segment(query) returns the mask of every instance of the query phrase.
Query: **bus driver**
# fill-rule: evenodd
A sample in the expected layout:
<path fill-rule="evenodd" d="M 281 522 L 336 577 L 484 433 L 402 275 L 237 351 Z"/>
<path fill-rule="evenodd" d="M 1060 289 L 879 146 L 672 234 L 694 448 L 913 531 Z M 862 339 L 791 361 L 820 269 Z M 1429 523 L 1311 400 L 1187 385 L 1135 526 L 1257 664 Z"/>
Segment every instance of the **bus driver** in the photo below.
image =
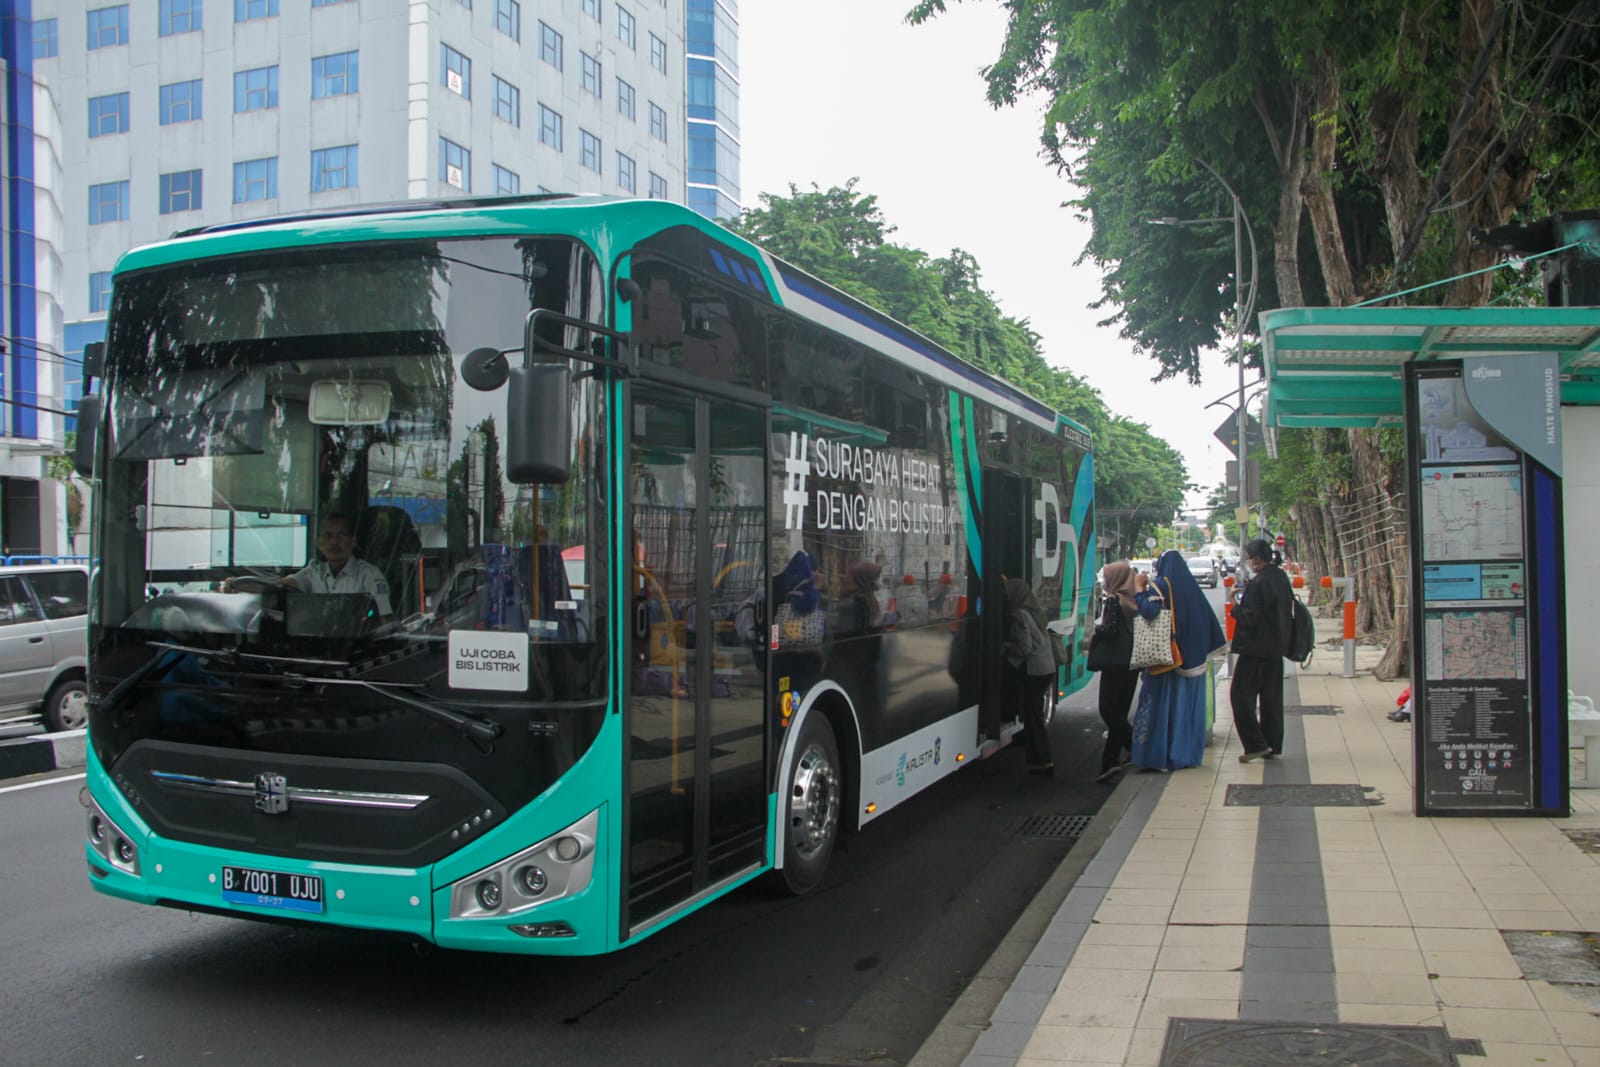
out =
<path fill-rule="evenodd" d="M 380 618 L 386 618 L 392 614 L 388 585 L 383 572 L 372 564 L 354 557 L 354 527 L 351 518 L 342 512 L 327 512 L 320 519 L 316 545 L 322 558 L 283 580 L 286 586 L 304 592 L 320 594 L 366 593 L 371 595 L 376 604 Z"/>

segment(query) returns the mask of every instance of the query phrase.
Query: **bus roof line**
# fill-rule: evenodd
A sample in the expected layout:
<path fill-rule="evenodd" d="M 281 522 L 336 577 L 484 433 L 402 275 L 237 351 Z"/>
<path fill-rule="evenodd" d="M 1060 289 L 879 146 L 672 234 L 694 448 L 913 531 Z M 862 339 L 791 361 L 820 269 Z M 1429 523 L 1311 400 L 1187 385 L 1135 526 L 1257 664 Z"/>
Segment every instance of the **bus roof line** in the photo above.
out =
<path fill-rule="evenodd" d="M 913 328 L 873 308 L 771 253 L 765 253 L 777 268 L 775 275 L 788 296 L 799 297 L 915 354 L 964 379 L 968 384 L 1007 402 L 1016 414 L 1024 415 L 1053 434 L 1057 432 L 1060 413 L 1019 387 L 980 368 L 925 337 Z"/>
<path fill-rule="evenodd" d="M 289 223 L 383 214 L 400 214 L 433 211 L 464 210 L 578 198 L 581 194 L 563 193 L 505 195 L 490 197 L 467 197 L 444 200 L 407 200 L 342 206 L 242 220 L 221 222 L 174 232 L 170 237 L 174 239 Z"/>

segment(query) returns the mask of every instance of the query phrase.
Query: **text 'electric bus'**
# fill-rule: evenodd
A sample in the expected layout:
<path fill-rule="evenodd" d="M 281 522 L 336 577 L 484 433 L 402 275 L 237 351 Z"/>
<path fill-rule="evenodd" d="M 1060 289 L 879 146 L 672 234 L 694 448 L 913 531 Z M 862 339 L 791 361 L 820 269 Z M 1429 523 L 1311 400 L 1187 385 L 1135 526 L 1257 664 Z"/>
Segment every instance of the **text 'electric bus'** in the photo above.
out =
<path fill-rule="evenodd" d="M 1019 714 L 1005 699 L 1000 582 L 1021 576 L 1037 590 L 1068 653 L 1059 691 L 1081 687 L 1094 553 L 1090 440 L 1082 429 L 911 331 L 683 208 L 663 202 L 543 196 L 396 205 L 212 227 L 127 253 L 117 268 L 106 342 L 85 360 L 98 385 L 81 410 L 78 464 L 95 480 L 87 862 L 94 888 L 121 898 L 185 909 L 386 931 L 453 948 L 569 955 L 615 951 L 761 874 L 798 893 L 819 883 L 837 839 L 1012 738 Z"/>

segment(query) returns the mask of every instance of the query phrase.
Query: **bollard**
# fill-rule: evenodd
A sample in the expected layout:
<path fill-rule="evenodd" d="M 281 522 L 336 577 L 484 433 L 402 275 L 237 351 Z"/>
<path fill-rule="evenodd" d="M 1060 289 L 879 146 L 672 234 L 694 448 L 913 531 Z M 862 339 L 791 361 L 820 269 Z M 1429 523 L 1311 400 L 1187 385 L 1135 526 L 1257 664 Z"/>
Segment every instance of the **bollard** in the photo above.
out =
<path fill-rule="evenodd" d="M 1342 677 L 1352 679 L 1355 675 L 1355 610 L 1356 602 L 1352 577 L 1331 578 L 1326 576 L 1320 579 L 1320 585 L 1324 588 L 1334 588 L 1342 591 L 1344 654 Z"/>

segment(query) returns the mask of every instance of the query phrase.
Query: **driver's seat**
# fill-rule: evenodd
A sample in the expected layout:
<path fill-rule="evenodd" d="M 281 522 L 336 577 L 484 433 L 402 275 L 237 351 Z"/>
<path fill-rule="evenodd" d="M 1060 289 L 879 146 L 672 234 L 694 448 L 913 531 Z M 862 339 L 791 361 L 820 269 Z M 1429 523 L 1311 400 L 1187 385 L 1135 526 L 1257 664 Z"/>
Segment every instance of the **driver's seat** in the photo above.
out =
<path fill-rule="evenodd" d="M 391 603 L 396 617 L 402 619 L 420 610 L 417 600 L 417 569 L 421 552 L 420 539 L 408 513 L 400 507 L 389 505 L 374 505 L 366 508 L 357 519 L 355 536 L 361 558 L 383 571 L 389 586 Z"/>

